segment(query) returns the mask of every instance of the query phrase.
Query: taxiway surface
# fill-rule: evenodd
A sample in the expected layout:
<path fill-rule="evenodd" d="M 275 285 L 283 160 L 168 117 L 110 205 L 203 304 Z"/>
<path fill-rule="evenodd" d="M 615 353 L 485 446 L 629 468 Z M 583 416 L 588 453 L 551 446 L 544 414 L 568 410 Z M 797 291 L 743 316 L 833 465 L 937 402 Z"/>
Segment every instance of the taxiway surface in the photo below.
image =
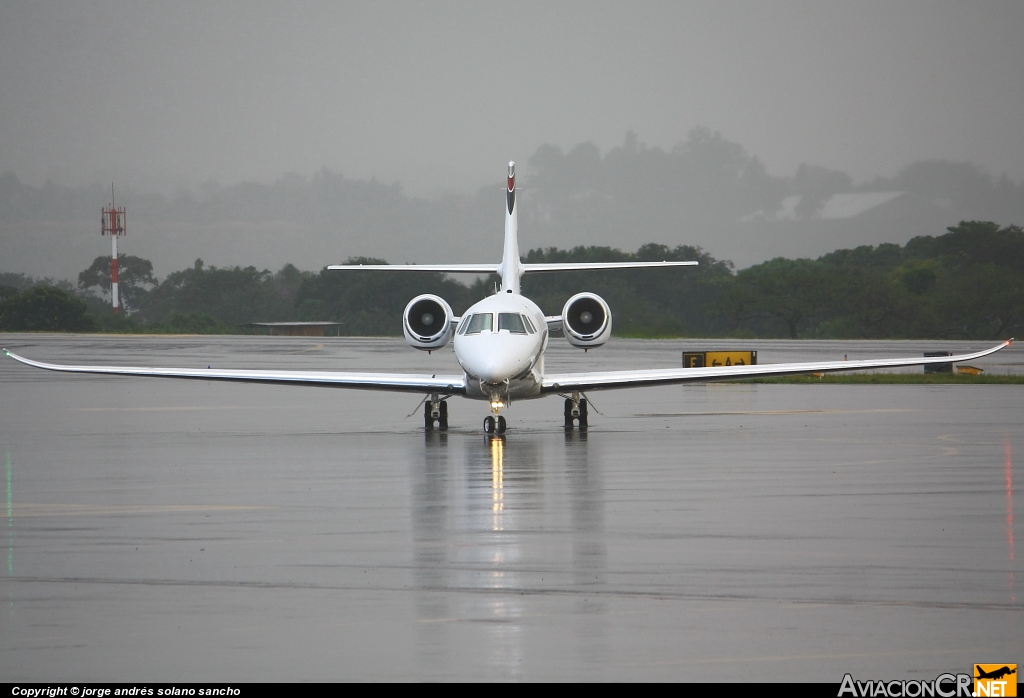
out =
<path fill-rule="evenodd" d="M 505 440 L 489 440 L 480 432 L 486 404 L 452 398 L 450 432 L 424 435 L 415 397 L 389 393 L 50 373 L 30 368 L 0 357 L 0 448 L 5 486 L 0 539 L 0 675 L 6 680 L 218 681 L 368 679 L 563 679 L 806 680 L 927 679 L 981 662 L 1020 662 L 1024 630 L 1013 522 L 1024 442 L 1024 386 L 891 386 L 703 385 L 595 393 L 589 432 L 563 432 L 559 398 L 513 404 Z M 140 337 L 0 334 L 4 346 L 39 360 L 74 363 L 455 372 L 450 350 L 422 355 L 391 339 L 243 337 Z M 926 350 L 981 348 L 988 342 L 736 342 L 617 340 L 585 356 L 554 341 L 548 371 L 676 366 L 684 349 L 754 348 L 762 362 L 913 355 Z M 1018 343 L 986 362 L 988 371 L 1021 372 L 1024 349 Z"/>

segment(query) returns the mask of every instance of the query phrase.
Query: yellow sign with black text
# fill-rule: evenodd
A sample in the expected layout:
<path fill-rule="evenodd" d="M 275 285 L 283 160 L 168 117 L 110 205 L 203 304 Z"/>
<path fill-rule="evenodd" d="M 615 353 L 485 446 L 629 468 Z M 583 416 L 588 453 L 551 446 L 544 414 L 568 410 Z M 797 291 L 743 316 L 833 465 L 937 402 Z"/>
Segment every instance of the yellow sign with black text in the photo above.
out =
<path fill-rule="evenodd" d="M 746 366 L 757 364 L 757 351 L 707 351 L 703 352 L 683 352 L 683 368 L 696 368 L 741 365 Z"/>

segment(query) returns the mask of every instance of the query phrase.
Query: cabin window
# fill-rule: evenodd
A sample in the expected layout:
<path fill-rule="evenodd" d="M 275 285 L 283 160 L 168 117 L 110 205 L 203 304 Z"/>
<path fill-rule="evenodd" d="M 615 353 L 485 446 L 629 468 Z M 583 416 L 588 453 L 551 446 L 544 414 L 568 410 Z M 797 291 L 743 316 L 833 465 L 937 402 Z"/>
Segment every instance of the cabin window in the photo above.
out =
<path fill-rule="evenodd" d="M 498 318 L 498 331 L 507 330 L 513 334 L 525 334 L 527 333 L 522 316 L 516 313 L 499 313 Z"/>
<path fill-rule="evenodd" d="M 478 334 L 483 331 L 492 331 L 493 327 L 493 315 L 490 313 L 477 313 L 472 315 L 465 331 L 465 335 Z"/>

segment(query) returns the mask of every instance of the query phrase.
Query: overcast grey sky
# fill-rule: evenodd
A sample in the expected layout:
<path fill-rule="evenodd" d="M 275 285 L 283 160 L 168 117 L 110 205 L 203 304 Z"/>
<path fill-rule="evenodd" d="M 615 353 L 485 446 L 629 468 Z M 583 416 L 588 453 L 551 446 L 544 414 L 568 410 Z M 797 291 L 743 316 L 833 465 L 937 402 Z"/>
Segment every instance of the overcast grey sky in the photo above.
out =
<path fill-rule="evenodd" d="M 1024 2 L 992 2 L 591 2 L 60 2 L 0 0 L 0 170 L 12 170 L 27 182 L 79 183 L 115 179 L 155 184 L 272 180 L 289 171 L 307 174 L 324 166 L 353 177 L 398 180 L 413 194 L 448 188 L 471 190 L 501 178 L 507 159 L 525 160 L 544 142 L 567 148 L 588 140 L 607 151 L 632 128 L 646 144 L 670 148 L 696 126 L 707 126 L 759 156 L 773 174 L 792 174 L 801 161 L 843 170 L 858 180 L 892 173 L 917 159 L 971 160 L 993 174 L 1024 178 Z"/>

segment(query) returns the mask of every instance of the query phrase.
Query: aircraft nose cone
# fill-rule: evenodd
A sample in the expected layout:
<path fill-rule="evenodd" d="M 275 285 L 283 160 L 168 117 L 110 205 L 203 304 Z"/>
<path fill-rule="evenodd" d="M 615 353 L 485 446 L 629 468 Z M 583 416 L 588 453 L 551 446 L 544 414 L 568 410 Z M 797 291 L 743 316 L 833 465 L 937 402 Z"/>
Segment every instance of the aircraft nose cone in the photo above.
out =
<path fill-rule="evenodd" d="M 521 374 L 529 365 L 535 350 L 523 337 L 502 333 L 501 335 L 484 333 L 478 336 L 462 337 L 456 345 L 456 353 L 460 363 L 469 375 L 491 384 L 500 384 Z"/>
<path fill-rule="evenodd" d="M 494 355 L 479 358 L 474 363 L 475 372 L 476 376 L 487 383 L 498 384 L 513 377 L 518 371 L 518 362 Z"/>

